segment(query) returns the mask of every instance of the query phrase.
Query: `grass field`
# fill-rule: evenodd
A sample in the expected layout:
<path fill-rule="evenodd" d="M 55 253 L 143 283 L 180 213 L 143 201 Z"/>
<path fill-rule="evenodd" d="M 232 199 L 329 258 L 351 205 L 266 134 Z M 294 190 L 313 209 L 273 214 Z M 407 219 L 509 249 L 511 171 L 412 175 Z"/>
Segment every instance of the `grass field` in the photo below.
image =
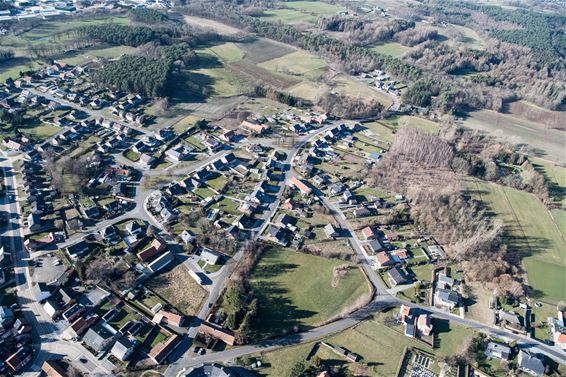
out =
<path fill-rule="evenodd" d="M 252 284 L 256 289 L 260 302 L 259 327 L 263 333 L 270 336 L 277 335 L 285 331 L 291 331 L 294 326 L 301 326 L 308 327 L 317 325 L 335 316 L 357 302 L 368 293 L 368 286 L 360 269 L 352 265 L 345 276 L 335 281 L 334 276 L 334 268 L 346 264 L 342 261 L 332 260 L 294 252 L 288 249 L 273 248 L 264 255 L 250 277 Z"/>
<path fill-rule="evenodd" d="M 535 297 L 553 303 L 563 300 L 566 296 L 566 242 L 564 238 L 564 211 L 553 212 L 554 217 L 559 219 L 556 222 L 541 202 L 532 194 L 494 184 L 477 182 L 471 187 L 475 192 L 475 196 L 488 206 L 489 210 L 504 221 L 507 233 L 507 239 L 511 250 L 520 254 L 523 258 L 523 264 L 527 272 L 529 285 L 533 287 Z"/>
<path fill-rule="evenodd" d="M 259 66 L 268 69 L 268 70 L 286 74 L 297 75 L 303 75 L 309 78 L 314 79 L 318 78 L 321 70 L 327 67 L 327 64 L 321 59 L 305 51 L 295 51 L 295 52 L 259 64 Z"/>
<path fill-rule="evenodd" d="M 391 98 L 385 94 L 371 88 L 366 84 L 358 81 L 347 75 L 341 74 L 334 77 L 333 82 L 337 85 L 332 89 L 335 91 L 342 94 L 355 97 L 361 97 L 365 99 L 373 98 L 382 104 L 386 107 L 390 106 L 393 102 Z"/>
<path fill-rule="evenodd" d="M 388 43 L 384 43 L 376 46 L 371 49 L 374 51 L 383 54 L 395 57 L 399 57 L 401 56 L 411 48 L 404 46 L 399 43 L 395 42 L 390 42 Z"/>
<path fill-rule="evenodd" d="M 48 138 L 62 131 L 60 127 L 48 124 L 41 124 L 34 127 L 28 128 L 20 127 L 19 130 L 24 134 L 43 140 Z"/>
<path fill-rule="evenodd" d="M 89 49 L 83 50 L 78 54 L 67 54 L 70 56 L 59 59 L 66 63 L 72 65 L 78 65 L 83 64 L 87 62 L 96 58 L 105 58 L 109 59 L 116 58 L 123 54 L 135 54 L 137 50 L 136 48 L 128 46 L 113 46 L 115 47 L 110 47 Z"/>
<path fill-rule="evenodd" d="M 409 127 L 421 129 L 429 133 L 434 134 L 438 134 L 439 130 L 439 124 L 429 120 L 423 118 L 412 116 L 408 116 L 405 115 L 401 116 L 393 116 L 381 121 L 386 124 L 394 127 L 398 127 L 402 125 L 405 125 Z"/>
<path fill-rule="evenodd" d="M 185 266 L 180 264 L 152 278 L 149 283 L 148 287 L 184 314 L 189 315 L 193 315 L 197 313 L 206 297 L 207 293 L 195 280 L 191 278 Z"/>
<path fill-rule="evenodd" d="M 263 17 L 271 21 L 280 21 L 286 23 L 296 23 L 303 22 L 314 23 L 321 17 L 329 17 L 336 14 L 340 11 L 346 9 L 341 6 L 330 4 L 320 1 L 291 1 L 283 3 L 286 8 L 265 11 Z"/>
<path fill-rule="evenodd" d="M 232 62 L 242 60 L 244 57 L 244 52 L 235 44 L 231 42 L 227 42 L 222 44 L 211 47 L 208 50 L 217 56 L 221 59 L 225 61 Z"/>
<path fill-rule="evenodd" d="M 416 340 L 404 336 L 402 325 L 386 326 L 383 322 L 385 317 L 393 315 L 393 312 L 379 314 L 369 320 L 365 321 L 354 327 L 324 340 L 334 346 L 342 346 L 363 357 L 362 363 L 367 367 L 365 375 L 374 376 L 394 376 L 406 346 L 407 347 L 419 348 L 427 352 L 439 355 L 450 355 L 455 353 L 464 339 L 473 336 L 473 330 L 458 326 L 451 325 L 447 321 L 435 320 L 433 325 L 439 332 L 439 348 L 432 350 Z M 269 366 L 261 371 L 262 376 L 284 377 L 288 376 L 290 370 L 295 363 L 305 360 L 314 344 L 311 343 L 287 348 L 263 354 L 263 362 Z M 319 350 L 316 355 L 328 362 L 343 365 L 347 365 L 344 359 L 332 353 Z"/>

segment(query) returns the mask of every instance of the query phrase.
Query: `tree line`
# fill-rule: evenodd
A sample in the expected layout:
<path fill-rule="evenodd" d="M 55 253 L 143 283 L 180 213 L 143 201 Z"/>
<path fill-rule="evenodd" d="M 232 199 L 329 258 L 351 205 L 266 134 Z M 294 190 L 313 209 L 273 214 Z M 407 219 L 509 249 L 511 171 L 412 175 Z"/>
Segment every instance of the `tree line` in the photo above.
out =
<path fill-rule="evenodd" d="M 169 19 L 166 14 L 156 9 L 148 8 L 133 8 L 128 13 L 130 20 L 141 23 L 152 24 L 161 23 L 166 21 Z"/>
<path fill-rule="evenodd" d="M 15 57 L 15 53 L 13 49 L 0 48 L 0 62 L 3 62 L 11 59 Z"/>
<path fill-rule="evenodd" d="M 80 27 L 75 30 L 76 34 L 83 38 L 86 38 L 100 42 L 108 43 L 116 45 L 125 45 L 135 47 L 152 41 L 165 44 L 170 42 L 174 32 L 170 29 L 165 29 L 159 30 L 145 26 L 132 26 L 112 23 L 114 24 L 94 25 L 89 25 Z"/>

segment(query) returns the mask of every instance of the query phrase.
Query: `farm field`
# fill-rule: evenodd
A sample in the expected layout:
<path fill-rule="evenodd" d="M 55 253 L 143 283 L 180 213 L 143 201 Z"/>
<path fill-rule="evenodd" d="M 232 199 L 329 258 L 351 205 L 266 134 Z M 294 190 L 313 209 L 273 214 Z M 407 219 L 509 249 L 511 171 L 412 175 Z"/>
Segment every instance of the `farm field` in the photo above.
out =
<path fill-rule="evenodd" d="M 484 43 L 482 38 L 472 29 L 458 25 L 448 25 L 446 28 L 418 22 L 416 26 L 418 28 L 431 28 L 437 30 L 438 34 L 446 39 L 445 43 L 456 47 L 460 46 L 480 50 L 484 49 Z"/>
<path fill-rule="evenodd" d="M 68 64 L 74 65 L 78 65 L 83 64 L 87 62 L 96 58 L 106 58 L 108 59 L 117 58 L 123 54 L 129 54 L 131 55 L 136 54 L 137 50 L 136 48 L 128 46 L 116 46 L 114 47 L 99 48 L 91 49 L 81 50 L 79 54 L 66 54 L 70 56 L 59 60 L 61 60 Z"/>
<path fill-rule="evenodd" d="M 211 29 L 220 34 L 231 35 L 236 34 L 241 32 L 240 30 L 234 27 L 212 20 L 204 18 L 193 16 L 184 16 L 184 20 L 187 24 L 203 28 L 207 28 Z"/>
<path fill-rule="evenodd" d="M 524 144 L 530 146 L 534 155 L 560 163 L 564 162 L 564 132 L 556 129 L 549 129 L 544 125 L 540 123 L 514 117 L 511 115 L 503 114 L 488 110 L 471 112 L 464 122 L 465 127 L 478 130 L 486 133 L 490 135 L 504 139 L 516 144 Z"/>
<path fill-rule="evenodd" d="M 258 65 L 271 71 L 274 71 L 286 74 L 297 75 L 303 75 L 309 78 L 316 79 L 320 74 L 320 70 L 321 70 L 327 67 L 326 63 L 321 59 L 305 51 L 296 51 L 282 57 L 273 59 L 259 64 Z M 313 75 L 316 77 L 308 77 Z"/>
<path fill-rule="evenodd" d="M 566 297 L 566 243 L 563 232 L 564 224 L 564 211 L 555 212 L 558 218 L 558 225 L 543 204 L 532 194 L 490 183 L 476 182 L 471 188 L 475 193 L 474 195 L 482 201 L 494 215 L 503 220 L 505 225 L 511 250 L 521 254 L 523 258 L 523 263 L 527 273 L 528 283 L 535 289 L 535 298 L 539 298 L 544 301 L 555 303 Z"/>
<path fill-rule="evenodd" d="M 294 326 L 308 327 L 317 325 L 335 316 L 361 300 L 369 291 L 367 284 L 361 270 L 353 265 L 341 261 L 328 259 L 295 252 L 289 249 L 275 248 L 266 252 L 252 273 L 250 280 L 253 286 L 257 287 L 257 292 L 260 303 L 259 322 L 258 326 L 267 336 L 273 336 L 285 331 L 291 331 Z M 334 269 L 339 266 L 350 266 L 345 276 L 336 278 Z"/>

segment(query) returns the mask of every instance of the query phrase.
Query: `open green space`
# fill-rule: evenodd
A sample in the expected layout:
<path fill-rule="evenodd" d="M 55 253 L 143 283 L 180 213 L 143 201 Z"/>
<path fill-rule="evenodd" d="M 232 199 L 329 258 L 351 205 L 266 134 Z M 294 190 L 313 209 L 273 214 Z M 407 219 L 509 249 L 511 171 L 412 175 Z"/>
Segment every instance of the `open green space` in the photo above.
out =
<path fill-rule="evenodd" d="M 335 15 L 340 11 L 346 9 L 340 6 L 327 3 L 320 1 L 291 1 L 282 3 L 283 8 L 264 11 L 262 17 L 263 17 L 271 21 L 280 21 L 286 23 L 296 23 L 303 22 L 314 23 L 321 17 L 329 17 Z"/>
<path fill-rule="evenodd" d="M 235 44 L 231 42 L 227 42 L 222 44 L 211 47 L 207 49 L 213 53 L 221 59 L 226 61 L 231 62 L 242 60 L 244 57 L 244 52 Z"/>
<path fill-rule="evenodd" d="M 32 127 L 20 127 L 19 130 L 22 133 L 33 137 L 42 140 L 44 140 L 62 131 L 60 127 L 48 124 L 39 124 Z"/>
<path fill-rule="evenodd" d="M 412 347 L 437 356 L 451 355 L 457 352 L 462 343 L 473 335 L 474 330 L 451 324 L 447 321 L 435 320 L 432 325 L 438 330 L 438 348 L 433 350 L 417 340 L 404 336 L 402 325 L 384 325 L 384 319 L 394 315 L 393 310 L 387 313 L 381 313 L 369 320 L 365 321 L 350 329 L 323 340 L 336 347 L 343 347 L 363 357 L 362 362 L 367 368 L 364 375 L 375 376 L 394 376 L 397 370 L 406 347 Z M 269 367 L 261 370 L 261 376 L 285 377 L 289 375 L 290 370 L 297 362 L 304 361 L 312 348 L 313 343 L 290 347 L 262 354 L 262 362 Z M 347 362 L 342 358 L 321 346 L 317 354 L 324 361 L 348 365 L 353 370 L 355 364 Z M 432 368 L 437 369 L 438 365 L 433 364 Z"/>
<path fill-rule="evenodd" d="M 395 116 L 389 117 L 381 121 L 385 124 L 395 127 L 406 126 L 413 128 L 421 129 L 429 133 L 434 134 L 438 134 L 440 128 L 439 124 L 429 120 L 422 118 L 414 116 L 408 116 L 405 115 L 401 116 Z"/>
<path fill-rule="evenodd" d="M 269 70 L 281 73 L 294 75 L 317 76 L 315 71 L 320 70 L 327 67 L 327 64 L 320 58 L 305 51 L 296 51 L 286 55 L 260 63 L 259 66 Z"/>
<path fill-rule="evenodd" d="M 532 194 L 495 184 L 480 182 L 476 181 L 470 188 L 476 198 L 482 201 L 493 214 L 504 221 L 507 241 L 511 250 L 521 255 L 527 274 L 529 285 L 534 289 L 533 294 L 535 298 L 555 303 L 566 298 L 566 242 L 562 231 L 564 227 L 564 217 L 560 214 L 564 211 L 556 212 L 559 219 L 558 224 L 544 205 Z"/>
<path fill-rule="evenodd" d="M 289 249 L 274 248 L 266 252 L 252 273 L 250 280 L 256 292 L 260 302 L 260 307 L 258 328 L 267 336 L 273 336 L 279 334 L 283 331 L 291 331 L 294 326 L 301 326 L 308 327 L 317 325 L 337 315 L 363 298 L 368 292 L 368 286 L 360 269 L 354 265 L 340 261 L 293 252 Z M 335 278 L 335 269 L 339 266 L 349 266 L 345 276 Z"/>
<path fill-rule="evenodd" d="M 372 50 L 377 52 L 383 54 L 395 57 L 400 57 L 411 48 L 404 46 L 399 43 L 395 42 L 387 42 L 389 43 L 384 43 L 371 48 Z"/>
<path fill-rule="evenodd" d="M 77 53 L 72 53 L 66 54 L 64 58 L 60 59 L 66 63 L 72 65 L 80 65 L 96 59 L 101 58 L 110 59 L 117 58 L 123 54 L 129 54 L 131 55 L 136 53 L 137 49 L 133 47 L 127 46 L 116 46 L 110 47 L 94 48 L 83 50 Z"/>

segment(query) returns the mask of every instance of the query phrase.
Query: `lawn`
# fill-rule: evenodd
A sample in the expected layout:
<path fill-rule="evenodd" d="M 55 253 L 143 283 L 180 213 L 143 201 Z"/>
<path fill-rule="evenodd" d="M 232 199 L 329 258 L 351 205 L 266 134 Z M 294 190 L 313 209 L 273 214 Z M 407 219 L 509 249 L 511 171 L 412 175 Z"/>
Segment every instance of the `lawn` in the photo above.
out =
<path fill-rule="evenodd" d="M 433 266 L 434 265 L 428 264 L 424 265 L 421 265 L 411 266 L 410 269 L 414 274 L 416 279 L 420 281 L 431 281 Z"/>
<path fill-rule="evenodd" d="M 403 55 L 403 54 L 411 48 L 404 46 L 399 43 L 395 42 L 391 42 L 387 43 L 381 44 L 370 49 L 378 53 L 387 55 L 395 57 L 399 57 Z"/>
<path fill-rule="evenodd" d="M 62 128 L 52 125 L 46 124 L 42 124 L 30 128 L 20 127 L 19 129 L 22 133 L 39 139 L 44 140 L 62 131 Z"/>
<path fill-rule="evenodd" d="M 207 291 L 203 288 L 191 278 L 185 266 L 181 264 L 167 270 L 152 278 L 146 286 L 153 291 L 182 313 L 188 315 L 194 315 L 197 313 L 207 296 Z"/>
<path fill-rule="evenodd" d="M 216 195 L 210 188 L 206 187 L 201 187 L 193 190 L 194 194 L 195 194 L 204 199 L 210 197 L 212 197 Z"/>
<path fill-rule="evenodd" d="M 228 213 L 236 215 L 242 214 L 238 211 L 239 203 L 231 199 L 227 198 L 223 198 L 222 200 L 210 207 L 213 208 L 217 208 Z"/>
<path fill-rule="evenodd" d="M 284 3 L 286 8 L 265 11 L 263 16 L 273 21 L 281 21 L 285 23 L 292 23 L 305 22 L 314 23 L 321 17 L 329 17 L 335 15 L 340 11 L 346 9 L 343 7 L 319 1 L 290 1 Z"/>
<path fill-rule="evenodd" d="M 295 326 L 311 327 L 319 324 L 339 314 L 361 300 L 368 292 L 368 287 L 362 272 L 359 268 L 341 261 L 297 253 L 289 249 L 273 248 L 264 255 L 252 273 L 250 280 L 255 288 L 260 301 L 260 309 L 258 326 L 266 336 L 273 336 L 285 331 L 290 331 Z M 343 265 L 349 265 L 350 269 L 342 278 L 334 279 L 334 268 Z"/>
<path fill-rule="evenodd" d="M 447 325 L 447 321 L 434 321 L 433 326 L 439 329 L 439 348 L 432 350 L 419 341 L 404 336 L 402 326 L 398 325 L 388 326 L 384 324 L 384 318 L 394 315 L 393 311 L 386 313 L 379 313 L 372 319 L 362 322 L 354 327 L 323 340 L 336 347 L 341 346 L 363 357 L 362 363 L 367 366 L 367 376 L 394 376 L 404 351 L 406 347 L 418 348 L 437 355 L 448 355 L 456 353 L 464 339 L 472 336 L 473 330 L 459 326 Z M 283 377 L 288 376 L 293 365 L 300 361 L 304 361 L 312 347 L 314 343 L 307 344 L 284 348 L 262 354 L 263 363 L 269 367 L 261 370 L 261 375 L 266 376 Z M 321 347 L 316 354 L 323 359 L 341 364 L 346 364 L 343 359 Z"/>
<path fill-rule="evenodd" d="M 209 273 L 213 273 L 219 271 L 222 267 L 222 265 L 220 264 L 210 264 L 203 260 L 199 260 L 197 263 L 205 272 Z"/>
<path fill-rule="evenodd" d="M 333 90 L 344 95 L 355 97 L 360 97 L 364 99 L 375 99 L 386 107 L 390 106 L 393 102 L 391 98 L 385 94 L 370 87 L 366 83 L 358 81 L 347 75 L 339 74 L 332 80 L 335 84 Z"/>
<path fill-rule="evenodd" d="M 124 158 L 125 157 L 131 161 L 134 162 L 138 161 L 141 155 L 138 153 L 130 149 L 124 154 Z"/>
<path fill-rule="evenodd" d="M 226 177 L 225 177 L 221 174 L 217 173 L 215 177 L 208 180 L 206 182 L 207 185 L 216 190 L 220 190 L 225 186 L 226 182 Z"/>
<path fill-rule="evenodd" d="M 562 228 L 559 228 L 550 213 L 540 201 L 532 194 L 490 183 L 476 182 L 473 188 L 476 197 L 480 199 L 496 216 L 504 221 L 510 250 L 519 253 L 523 258 L 523 264 L 527 272 L 528 282 L 535 290 L 534 297 L 553 303 L 563 300 L 566 295 L 566 243 L 563 232 L 564 224 L 563 210 L 557 213 Z"/>

